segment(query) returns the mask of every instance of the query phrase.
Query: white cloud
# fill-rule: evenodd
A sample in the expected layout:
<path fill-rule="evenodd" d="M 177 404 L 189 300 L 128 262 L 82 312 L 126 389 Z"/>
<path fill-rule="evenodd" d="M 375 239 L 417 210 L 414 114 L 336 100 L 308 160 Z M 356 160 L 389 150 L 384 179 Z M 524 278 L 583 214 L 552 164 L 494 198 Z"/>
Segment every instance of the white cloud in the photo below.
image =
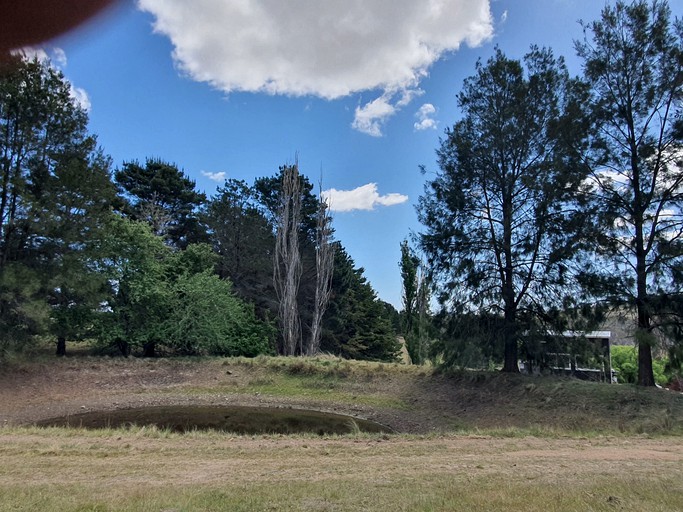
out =
<path fill-rule="evenodd" d="M 503 24 L 507 21 L 508 15 L 508 10 L 505 10 L 502 14 L 500 19 L 500 23 Z"/>
<path fill-rule="evenodd" d="M 213 172 L 201 171 L 201 174 L 211 180 L 218 182 L 222 182 L 225 180 L 226 172 L 223 171 L 219 172 Z"/>
<path fill-rule="evenodd" d="M 92 105 L 89 97 L 85 89 L 76 87 L 70 84 L 70 95 L 76 102 L 81 108 L 87 112 L 91 112 Z"/>
<path fill-rule="evenodd" d="M 205 82 L 224 92 L 243 91 L 298 96 L 311 95 L 327 99 L 334 99 L 365 91 L 378 91 L 378 97 L 357 109 L 353 127 L 371 135 L 381 134 L 382 124 L 396 109 L 405 106 L 420 91 L 418 86 L 434 62 L 447 52 L 457 50 L 463 42 L 475 47 L 492 36 L 493 24 L 488 0 L 431 0 L 424 2 L 409 0 L 261 0 L 138 0 L 139 8 L 155 15 L 154 30 L 170 38 L 174 46 L 173 59 L 180 70 L 195 80 Z"/>
<path fill-rule="evenodd" d="M 382 135 L 382 127 L 388 118 L 394 115 L 397 110 L 397 108 L 391 104 L 391 95 L 384 95 L 362 106 L 357 107 L 355 111 L 355 117 L 352 124 L 353 128 L 361 132 L 372 136 L 379 137 Z"/>
<path fill-rule="evenodd" d="M 23 55 L 26 60 L 32 60 L 36 59 L 41 62 L 46 62 L 50 60 L 50 59 L 47 53 L 43 48 L 31 47 L 25 47 L 16 50 L 12 50 L 11 54 L 18 55 Z"/>
<path fill-rule="evenodd" d="M 408 196 L 396 193 L 381 195 L 378 192 L 376 183 L 370 183 L 352 190 L 338 190 L 333 188 L 322 192 L 322 198 L 329 204 L 332 211 L 339 212 L 345 212 L 357 210 L 373 210 L 377 206 L 391 206 L 404 203 L 409 200 Z"/>
<path fill-rule="evenodd" d="M 421 131 L 429 129 L 436 129 L 437 125 L 437 121 L 432 117 L 436 112 L 436 108 L 430 103 L 424 103 L 420 108 L 415 115 L 418 119 L 418 121 L 414 123 L 414 129 L 417 131 Z"/>
<path fill-rule="evenodd" d="M 64 50 L 58 47 L 54 47 L 52 53 L 52 60 L 59 66 L 64 68 L 67 64 L 67 58 Z"/>

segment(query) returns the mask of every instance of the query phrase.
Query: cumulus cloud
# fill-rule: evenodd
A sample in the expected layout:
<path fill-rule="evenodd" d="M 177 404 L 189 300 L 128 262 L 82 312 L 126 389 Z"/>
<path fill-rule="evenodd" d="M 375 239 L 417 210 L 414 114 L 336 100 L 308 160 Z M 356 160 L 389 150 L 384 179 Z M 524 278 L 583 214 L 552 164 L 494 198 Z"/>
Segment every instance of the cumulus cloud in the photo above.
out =
<path fill-rule="evenodd" d="M 384 95 L 362 106 L 358 106 L 355 111 L 355 117 L 352 124 L 353 128 L 361 132 L 372 136 L 379 137 L 382 135 L 382 127 L 389 118 L 394 115 L 397 110 L 395 106 L 391 104 L 391 95 Z"/>
<path fill-rule="evenodd" d="M 418 119 L 418 121 L 414 123 L 414 129 L 417 131 L 421 131 L 429 129 L 436 129 L 437 125 L 437 121 L 432 117 L 436 113 L 436 109 L 431 103 L 424 103 L 420 108 L 415 115 Z"/>
<path fill-rule="evenodd" d="M 337 212 L 347 212 L 357 210 L 373 210 L 377 206 L 391 206 L 404 203 L 409 200 L 408 196 L 396 193 L 392 193 L 384 195 L 379 195 L 376 183 L 370 183 L 352 190 L 338 190 L 333 188 L 326 190 L 321 193 L 322 198 L 329 204 L 331 210 Z"/>
<path fill-rule="evenodd" d="M 226 172 L 222 171 L 220 172 L 213 172 L 201 171 L 201 174 L 211 180 L 218 182 L 222 182 L 224 181 L 226 176 Z"/>
<path fill-rule="evenodd" d="M 243 91 L 298 96 L 311 95 L 332 100 L 364 91 L 377 91 L 377 98 L 357 108 L 353 127 L 374 136 L 381 134 L 381 128 L 386 119 L 420 93 L 419 83 L 426 75 L 431 65 L 447 52 L 457 50 L 463 42 L 473 47 L 490 38 L 493 32 L 489 0 L 432 0 L 425 2 L 410 0 L 353 0 L 342 2 L 335 0 L 238 0 L 230 1 L 208 0 L 138 0 L 139 8 L 155 15 L 154 30 L 169 37 L 174 46 L 173 58 L 179 70 L 195 80 L 205 82 L 224 92 Z"/>

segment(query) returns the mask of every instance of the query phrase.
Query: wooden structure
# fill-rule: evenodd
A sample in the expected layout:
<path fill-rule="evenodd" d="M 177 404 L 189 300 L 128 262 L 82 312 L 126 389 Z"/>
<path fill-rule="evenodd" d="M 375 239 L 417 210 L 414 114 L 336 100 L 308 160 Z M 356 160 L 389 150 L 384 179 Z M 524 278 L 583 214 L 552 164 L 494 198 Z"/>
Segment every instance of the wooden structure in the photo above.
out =
<path fill-rule="evenodd" d="M 566 331 L 562 333 L 548 333 L 538 344 L 534 345 L 535 350 L 527 350 L 527 359 L 520 362 L 520 371 L 532 374 L 548 373 L 572 376 L 580 379 L 612 383 L 616 383 L 616 373 L 612 370 L 611 359 L 611 331 L 596 331 L 586 332 Z"/>

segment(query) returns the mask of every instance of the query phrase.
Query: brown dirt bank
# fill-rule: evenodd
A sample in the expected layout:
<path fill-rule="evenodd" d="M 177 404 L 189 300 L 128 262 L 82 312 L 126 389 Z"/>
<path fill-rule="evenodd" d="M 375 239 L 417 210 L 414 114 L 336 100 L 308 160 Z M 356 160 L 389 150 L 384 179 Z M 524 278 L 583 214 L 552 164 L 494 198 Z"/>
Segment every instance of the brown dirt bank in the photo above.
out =
<path fill-rule="evenodd" d="M 448 432 L 464 428 L 544 428 L 582 431 L 673 432 L 683 426 L 683 398 L 680 394 L 661 390 L 644 390 L 624 386 L 592 384 L 563 379 L 542 379 L 494 374 L 469 374 L 453 377 L 432 374 L 431 370 L 392 364 L 348 363 L 333 359 L 321 362 L 270 358 L 253 361 L 229 359 L 152 359 L 92 357 L 87 356 L 22 363 L 0 368 L 0 425 L 30 424 L 38 420 L 82 412 L 159 405 L 238 405 L 288 407 L 334 412 L 376 421 L 404 433 Z"/>

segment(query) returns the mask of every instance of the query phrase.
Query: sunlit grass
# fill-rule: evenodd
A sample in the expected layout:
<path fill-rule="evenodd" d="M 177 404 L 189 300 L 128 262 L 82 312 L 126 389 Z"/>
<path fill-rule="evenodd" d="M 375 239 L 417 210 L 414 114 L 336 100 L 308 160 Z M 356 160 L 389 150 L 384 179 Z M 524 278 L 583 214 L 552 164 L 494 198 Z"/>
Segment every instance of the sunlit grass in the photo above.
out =
<path fill-rule="evenodd" d="M 313 436 L 237 436 L 215 432 L 173 433 L 152 428 L 106 429 L 99 431 L 28 428 L 0 428 L 0 511 L 205 511 L 234 510 L 434 511 L 447 510 L 601 511 L 624 510 L 675 511 L 683 509 L 682 465 L 683 441 L 679 438 L 662 439 L 626 438 L 573 439 L 514 435 L 510 437 L 463 436 L 351 435 L 320 438 Z M 638 454 L 666 453 L 660 460 Z M 610 456 L 595 455 L 596 450 L 609 450 Z"/>

